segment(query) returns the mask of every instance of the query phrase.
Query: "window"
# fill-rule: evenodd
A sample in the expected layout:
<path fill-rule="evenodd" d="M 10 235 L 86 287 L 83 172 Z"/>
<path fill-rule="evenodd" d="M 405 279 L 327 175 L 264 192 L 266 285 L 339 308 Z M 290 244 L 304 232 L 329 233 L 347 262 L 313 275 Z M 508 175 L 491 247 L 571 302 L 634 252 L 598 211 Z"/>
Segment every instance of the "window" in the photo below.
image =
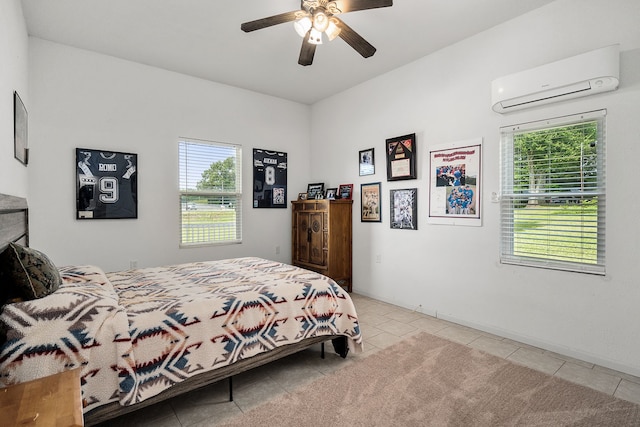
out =
<path fill-rule="evenodd" d="M 605 275 L 605 110 L 520 125 L 501 128 L 501 262 L 505 263 Z"/>
<path fill-rule="evenodd" d="M 241 195 L 241 147 L 237 145 L 215 142 L 187 140 L 179 140 L 179 175 L 181 226 L 181 246 L 228 243 L 240 243 L 242 238 Z"/>

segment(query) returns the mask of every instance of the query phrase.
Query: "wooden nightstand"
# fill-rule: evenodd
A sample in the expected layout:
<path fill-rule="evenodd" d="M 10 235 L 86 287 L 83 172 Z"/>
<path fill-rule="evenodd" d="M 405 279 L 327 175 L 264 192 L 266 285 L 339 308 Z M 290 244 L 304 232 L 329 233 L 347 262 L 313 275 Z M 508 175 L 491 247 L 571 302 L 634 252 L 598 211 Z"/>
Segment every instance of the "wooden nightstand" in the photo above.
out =
<path fill-rule="evenodd" d="M 84 426 L 83 419 L 80 380 L 80 368 L 50 376 L 0 389 L 0 412 L 2 418 L 0 424 L 11 426 L 65 426 Z"/>

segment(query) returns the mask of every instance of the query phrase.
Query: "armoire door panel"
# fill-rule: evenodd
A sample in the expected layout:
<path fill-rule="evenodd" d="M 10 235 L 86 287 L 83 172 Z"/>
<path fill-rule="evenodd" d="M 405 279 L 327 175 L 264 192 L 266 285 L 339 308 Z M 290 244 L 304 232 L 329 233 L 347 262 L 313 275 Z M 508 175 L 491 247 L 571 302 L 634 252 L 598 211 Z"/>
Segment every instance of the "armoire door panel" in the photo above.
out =
<path fill-rule="evenodd" d="M 321 211 L 317 213 L 310 213 L 309 216 L 310 232 L 307 232 L 309 237 L 309 250 L 310 248 L 309 259 L 310 263 L 322 266 L 324 265 L 324 236 L 323 215 Z"/>

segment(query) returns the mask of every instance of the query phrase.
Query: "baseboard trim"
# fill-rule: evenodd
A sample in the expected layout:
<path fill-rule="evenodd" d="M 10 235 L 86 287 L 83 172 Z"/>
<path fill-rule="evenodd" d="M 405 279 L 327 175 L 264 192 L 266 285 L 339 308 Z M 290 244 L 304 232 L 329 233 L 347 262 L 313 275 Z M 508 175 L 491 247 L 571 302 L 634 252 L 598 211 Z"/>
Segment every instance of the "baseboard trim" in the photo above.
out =
<path fill-rule="evenodd" d="M 454 316 L 443 314 L 432 308 L 419 306 L 420 307 L 408 306 L 398 301 L 389 300 L 363 292 L 357 291 L 358 294 L 383 302 L 414 311 L 453 323 L 516 341 L 528 345 L 536 347 L 567 357 L 594 364 L 626 374 L 638 377 L 640 377 L 640 367 L 633 367 L 617 361 L 600 357 L 596 355 L 567 347 L 556 343 L 546 341 L 535 337 L 527 336 L 508 330 L 498 327 L 474 322 Z"/>

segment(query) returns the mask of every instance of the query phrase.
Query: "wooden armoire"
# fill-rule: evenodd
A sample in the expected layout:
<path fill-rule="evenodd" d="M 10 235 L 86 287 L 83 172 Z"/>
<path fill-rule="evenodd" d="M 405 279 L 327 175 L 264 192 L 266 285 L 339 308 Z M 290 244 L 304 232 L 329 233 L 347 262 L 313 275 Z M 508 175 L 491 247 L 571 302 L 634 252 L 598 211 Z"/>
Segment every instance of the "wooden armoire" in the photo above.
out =
<path fill-rule="evenodd" d="M 333 279 L 350 293 L 352 289 L 352 200 L 335 200 L 322 199 L 318 200 L 306 200 L 292 201 L 292 265 L 308 269 L 325 275 Z"/>

